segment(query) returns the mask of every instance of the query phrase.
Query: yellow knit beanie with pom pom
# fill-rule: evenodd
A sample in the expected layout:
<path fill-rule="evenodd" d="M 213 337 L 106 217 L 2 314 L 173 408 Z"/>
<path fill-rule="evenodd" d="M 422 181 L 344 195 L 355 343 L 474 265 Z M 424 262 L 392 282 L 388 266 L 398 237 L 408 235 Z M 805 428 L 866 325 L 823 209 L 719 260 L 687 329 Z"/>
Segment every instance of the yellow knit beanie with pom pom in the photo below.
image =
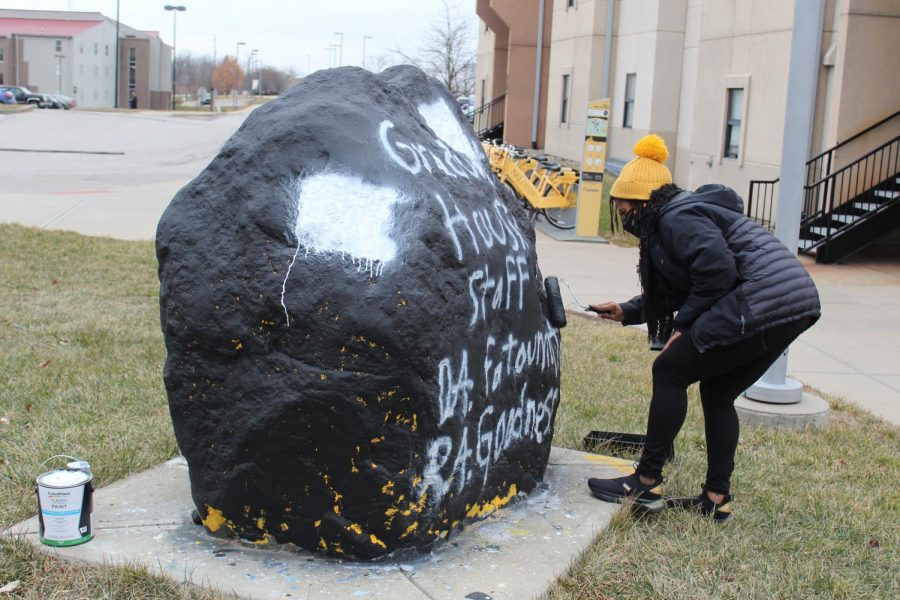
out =
<path fill-rule="evenodd" d="M 610 196 L 614 198 L 648 201 L 650 197 L 651 192 L 666 184 L 672 183 L 672 175 L 664 163 L 670 155 L 664 141 L 659 135 L 651 134 L 640 139 L 635 145 L 633 150 L 637 157 L 626 164 L 610 190 Z"/>

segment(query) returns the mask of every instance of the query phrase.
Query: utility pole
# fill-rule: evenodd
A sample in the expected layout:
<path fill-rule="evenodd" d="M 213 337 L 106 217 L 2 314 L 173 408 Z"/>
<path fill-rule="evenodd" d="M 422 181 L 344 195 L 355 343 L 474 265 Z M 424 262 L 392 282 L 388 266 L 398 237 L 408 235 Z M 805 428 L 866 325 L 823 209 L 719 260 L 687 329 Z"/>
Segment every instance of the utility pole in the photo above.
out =
<path fill-rule="evenodd" d="M 119 81 L 120 59 L 120 1 L 116 0 L 116 32 L 115 55 L 114 99 L 114 108 L 118 108 L 119 102 Z"/>
<path fill-rule="evenodd" d="M 177 24 L 177 13 L 186 11 L 186 7 L 182 5 L 165 5 L 164 10 L 173 12 L 173 34 L 172 57 L 172 90 L 171 107 L 175 111 L 176 95 L 176 46 Z"/>
<path fill-rule="evenodd" d="M 343 32 L 335 32 L 335 36 L 336 35 L 340 36 L 340 42 L 338 46 L 339 50 L 338 67 L 342 66 L 342 60 L 343 40 L 344 36 Z"/>
<path fill-rule="evenodd" d="M 236 54 L 235 59 L 236 63 L 240 68 L 239 54 L 241 46 L 245 45 L 245 42 L 236 42 Z M 236 109 L 237 107 L 237 90 L 232 90 L 233 108 Z M 243 81 L 241 81 L 241 88 L 243 85 Z"/>
<path fill-rule="evenodd" d="M 211 73 L 210 86 L 210 112 L 214 112 L 215 108 L 216 96 L 216 92 Z M 214 73 L 217 67 L 217 53 L 216 36 L 214 33 L 213 40 L 213 69 L 212 73 Z"/>
<path fill-rule="evenodd" d="M 66 56 L 62 54 L 54 54 L 55 58 L 57 58 L 57 77 L 58 83 L 57 90 L 57 94 L 62 94 L 62 60 Z"/>
<path fill-rule="evenodd" d="M 775 235 L 791 252 L 797 253 L 807 163 L 814 120 L 820 48 L 825 9 L 825 0 L 795 1 L 782 148 L 781 187 L 777 209 Z M 784 405 L 798 403 L 803 399 L 802 383 L 787 377 L 787 350 L 745 394 L 749 399 Z"/>
<path fill-rule="evenodd" d="M 362 45 L 362 68 L 366 70 L 366 41 L 372 39 L 372 36 L 363 36 Z"/>

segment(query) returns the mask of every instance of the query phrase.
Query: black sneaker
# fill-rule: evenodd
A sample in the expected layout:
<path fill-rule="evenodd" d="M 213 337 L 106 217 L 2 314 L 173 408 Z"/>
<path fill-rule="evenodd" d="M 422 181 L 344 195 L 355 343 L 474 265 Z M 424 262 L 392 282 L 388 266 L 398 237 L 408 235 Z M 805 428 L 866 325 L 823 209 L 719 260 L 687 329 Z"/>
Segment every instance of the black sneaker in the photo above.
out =
<path fill-rule="evenodd" d="M 717 523 L 723 523 L 732 517 L 733 511 L 731 503 L 734 498 L 730 495 L 726 495 L 722 502 L 718 504 L 711 500 L 704 489 L 699 496 L 689 497 L 673 498 L 667 499 L 667 506 L 681 508 L 693 511 L 710 518 Z"/>
<path fill-rule="evenodd" d="M 643 484 L 640 480 L 638 473 L 622 477 L 609 479 L 592 478 L 587 481 L 592 492 L 597 498 L 609 502 L 624 502 L 629 499 L 633 501 L 636 507 L 651 513 L 659 512 L 665 509 L 666 504 L 662 494 L 662 480 L 650 485 Z"/>

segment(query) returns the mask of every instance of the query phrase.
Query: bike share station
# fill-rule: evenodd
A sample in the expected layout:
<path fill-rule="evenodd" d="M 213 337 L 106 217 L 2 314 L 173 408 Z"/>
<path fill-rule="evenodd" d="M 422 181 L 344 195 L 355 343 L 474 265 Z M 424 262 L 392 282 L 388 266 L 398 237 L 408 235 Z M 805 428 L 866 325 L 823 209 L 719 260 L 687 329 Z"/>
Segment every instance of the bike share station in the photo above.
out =
<path fill-rule="evenodd" d="M 606 243 L 599 232 L 601 206 L 602 202 L 610 101 L 609 98 L 590 102 L 588 106 L 581 171 L 570 167 L 565 167 L 543 154 L 532 156 L 519 147 L 503 144 L 497 140 L 482 143 L 492 170 L 522 203 L 536 228 L 558 241 L 578 241 Z"/>

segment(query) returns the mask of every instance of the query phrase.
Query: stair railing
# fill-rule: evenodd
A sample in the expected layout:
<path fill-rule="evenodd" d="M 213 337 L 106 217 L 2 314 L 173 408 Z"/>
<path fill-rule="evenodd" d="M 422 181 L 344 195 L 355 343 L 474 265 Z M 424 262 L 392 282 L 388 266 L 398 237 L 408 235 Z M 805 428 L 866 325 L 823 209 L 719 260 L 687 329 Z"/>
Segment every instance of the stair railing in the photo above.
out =
<path fill-rule="evenodd" d="M 866 134 L 876 129 L 900 116 L 900 109 L 892 114 L 873 124 L 852 136 L 810 159 L 807 163 L 807 174 L 806 183 L 809 185 L 826 177 L 831 174 L 836 151 Z"/>
<path fill-rule="evenodd" d="M 770 181 L 760 180 L 750 180 L 750 190 L 747 201 L 746 214 L 760 224 L 774 232 L 774 220 L 773 216 L 775 187 L 781 178 L 777 178 Z"/>
<path fill-rule="evenodd" d="M 472 124 L 476 135 L 480 136 L 501 124 L 504 120 L 506 93 L 494 99 L 488 103 L 484 104 L 473 112 L 472 119 Z"/>
<path fill-rule="evenodd" d="M 875 194 L 875 188 L 889 192 L 900 191 L 897 179 L 900 175 L 900 136 L 897 136 L 864 156 L 804 187 L 805 195 L 804 214 L 801 220 L 801 230 L 814 224 L 819 218 L 833 213 L 836 208 L 850 201 L 857 201 L 872 205 L 858 218 L 857 222 L 871 218 L 889 206 L 896 198 L 881 202 L 870 196 L 863 196 L 868 192 Z M 817 241 L 816 246 L 828 242 L 836 229 L 826 225 L 824 239 Z"/>
<path fill-rule="evenodd" d="M 804 195 L 804 205 L 800 220 L 806 225 L 822 216 L 824 206 L 836 207 L 840 201 L 835 204 L 835 200 L 850 200 L 839 195 L 836 185 L 845 182 L 830 178 L 835 161 L 835 152 L 850 143 L 900 117 L 900 110 L 893 113 L 807 161 L 807 176 Z M 770 229 L 774 230 L 773 208 L 776 188 L 779 179 L 772 180 L 751 180 L 747 203 L 747 215 Z M 881 147 L 869 153 L 872 154 L 893 143 L 888 142 Z M 856 163 L 840 168 L 842 170 Z"/>

